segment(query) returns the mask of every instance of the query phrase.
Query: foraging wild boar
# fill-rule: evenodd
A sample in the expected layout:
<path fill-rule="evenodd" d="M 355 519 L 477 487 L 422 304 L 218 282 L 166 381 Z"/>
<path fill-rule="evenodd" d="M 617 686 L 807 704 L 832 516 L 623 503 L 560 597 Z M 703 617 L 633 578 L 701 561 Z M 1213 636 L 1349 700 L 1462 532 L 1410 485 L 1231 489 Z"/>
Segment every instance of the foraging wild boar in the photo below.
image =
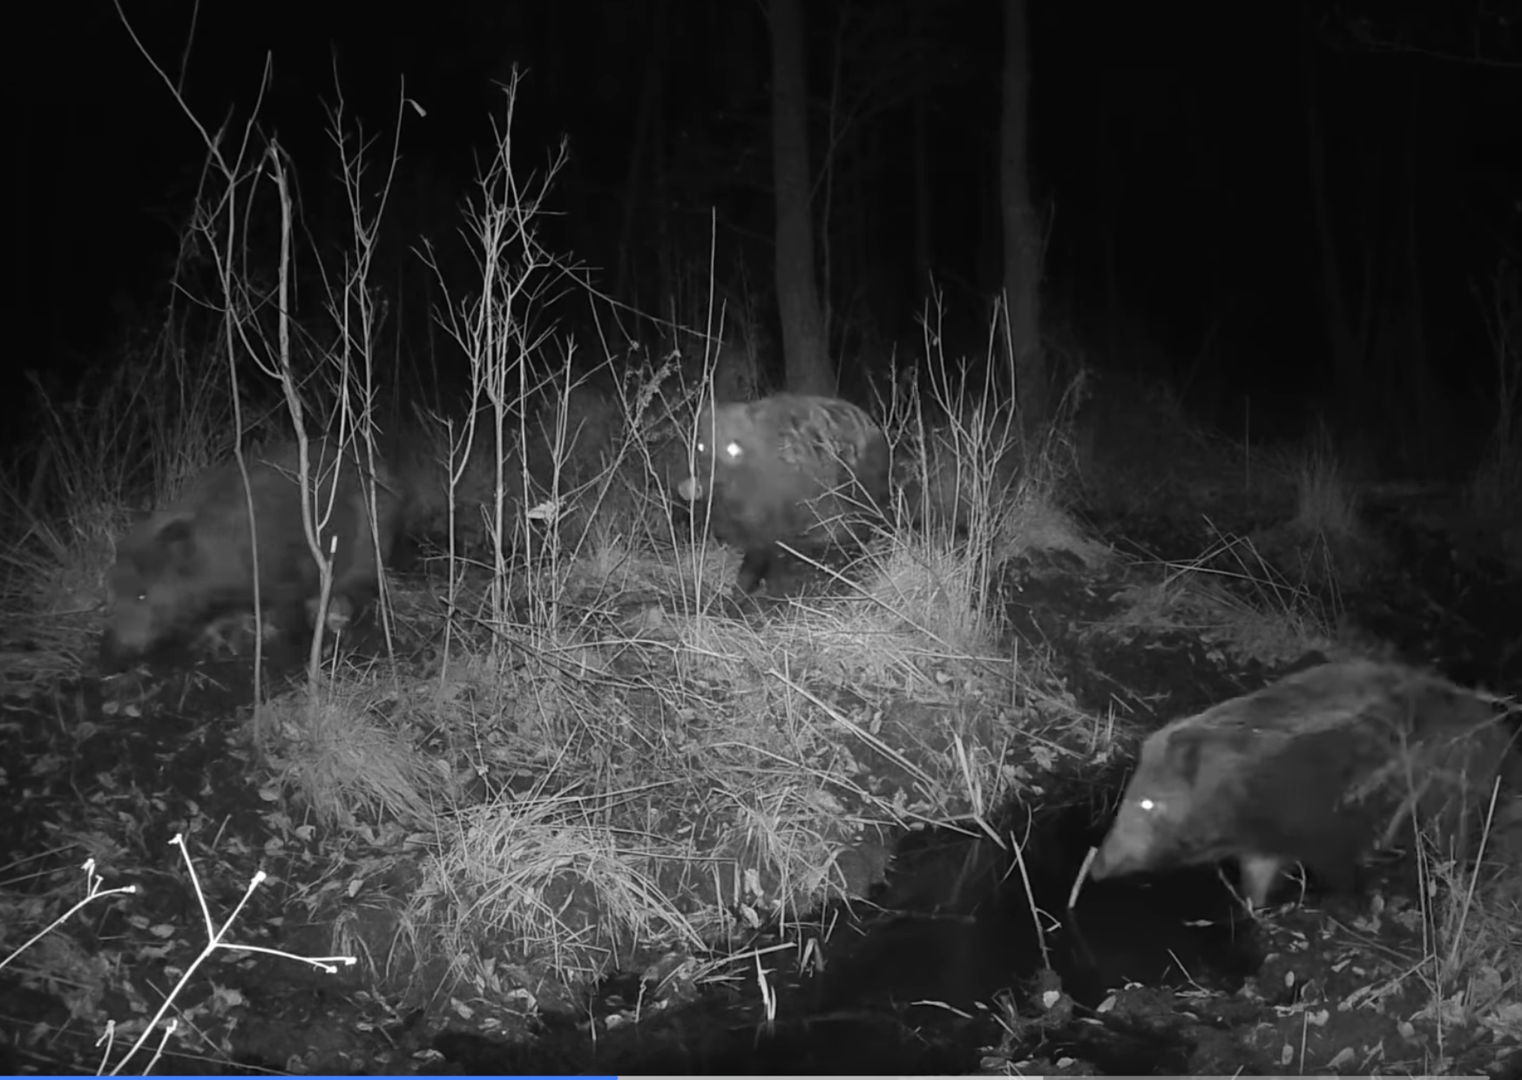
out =
<path fill-rule="evenodd" d="M 1325 885 L 1351 890 L 1359 864 L 1373 849 L 1390 844 L 1413 816 L 1460 858 L 1468 856 L 1476 814 L 1482 817 L 1509 743 L 1509 731 L 1487 701 L 1438 677 L 1399 664 L 1359 661 L 1321 665 L 1167 725 L 1147 738 L 1117 816 L 1089 871 L 1097 879 L 1234 858 L 1239 862 L 1242 891 L 1255 906 L 1264 905 L 1284 866 L 1300 861 Z"/>
<path fill-rule="evenodd" d="M 248 486 L 234 461 L 208 469 L 179 501 L 146 517 L 118 543 L 116 562 L 110 574 L 108 612 L 102 643 L 102 662 L 115 666 L 150 655 L 164 646 L 189 643 L 222 618 L 254 611 L 256 575 L 261 607 L 278 631 L 291 632 L 309 626 L 320 597 L 320 574 L 304 532 L 296 444 L 276 446 L 247 459 Z M 379 583 L 378 547 L 381 561 L 388 560 L 402 522 L 403 498 L 385 473 L 373 478 L 378 527 L 372 533 L 367 476 L 358 447 L 344 447 L 341 463 L 336 445 L 316 439 L 310 445 L 311 474 L 315 488 L 314 520 L 320 521 L 331 501 L 331 512 L 320 536 L 324 555 L 336 540 L 329 623 L 338 626 L 374 595 Z M 248 509 L 251 500 L 256 530 L 251 537 Z"/>

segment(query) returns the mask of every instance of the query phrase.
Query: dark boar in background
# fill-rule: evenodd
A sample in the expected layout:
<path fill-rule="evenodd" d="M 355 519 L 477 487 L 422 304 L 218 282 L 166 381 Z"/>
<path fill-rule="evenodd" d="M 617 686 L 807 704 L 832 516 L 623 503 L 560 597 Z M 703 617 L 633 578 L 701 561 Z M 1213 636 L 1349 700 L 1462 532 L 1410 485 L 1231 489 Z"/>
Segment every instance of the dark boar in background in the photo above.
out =
<path fill-rule="evenodd" d="M 861 541 L 887 507 L 891 469 L 889 444 L 882 430 L 863 410 L 841 399 L 779 393 L 751 403 L 707 404 L 699 414 L 688 476 L 677 487 L 678 494 L 693 505 L 695 516 L 705 513 L 715 537 L 744 551 L 738 582 L 745 592 L 755 591 L 770 571 L 780 543 L 803 551 Z"/>
<path fill-rule="evenodd" d="M 257 572 L 260 607 L 275 631 L 289 633 L 310 627 L 320 596 L 319 573 L 304 532 L 296 444 L 274 446 L 247 458 L 248 488 L 235 461 L 209 468 L 178 502 L 143 519 L 117 546 L 117 559 L 110 576 L 107 622 L 102 642 L 102 660 L 111 668 L 149 655 L 164 647 L 188 645 L 228 616 L 253 613 Z M 373 476 L 378 528 L 372 533 L 366 468 L 362 448 L 315 440 L 310 445 L 312 483 L 318 495 L 313 520 L 328 516 L 320 535 L 325 556 L 337 539 L 328 623 L 339 626 L 378 591 L 380 560 L 389 560 L 402 522 L 404 500 L 385 469 Z M 257 559 L 249 525 L 250 494 L 257 531 Z"/>

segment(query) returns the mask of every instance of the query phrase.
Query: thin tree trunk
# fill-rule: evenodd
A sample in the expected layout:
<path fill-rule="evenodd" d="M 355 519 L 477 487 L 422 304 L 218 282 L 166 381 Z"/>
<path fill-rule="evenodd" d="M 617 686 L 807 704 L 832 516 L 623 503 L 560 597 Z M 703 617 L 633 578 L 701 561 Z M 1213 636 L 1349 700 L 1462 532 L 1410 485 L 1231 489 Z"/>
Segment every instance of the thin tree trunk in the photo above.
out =
<path fill-rule="evenodd" d="M 1407 324 L 1404 340 L 1407 366 L 1407 392 L 1417 409 L 1418 431 L 1433 431 L 1438 387 L 1434 382 L 1427 347 L 1418 208 L 1424 195 L 1420 171 L 1422 136 L 1427 129 L 1427 95 L 1423 93 L 1422 80 L 1418 79 L 1411 96 L 1412 121 L 1408 129 L 1406 150 L 1405 249 L 1407 292 L 1404 308 Z"/>
<path fill-rule="evenodd" d="M 1121 216 L 1120 209 L 1124 197 L 1120 154 L 1114 148 L 1115 133 L 1109 120 L 1109 102 L 1102 101 L 1095 129 L 1095 159 L 1098 163 L 1099 174 L 1097 180 L 1100 196 L 1098 218 L 1105 331 L 1109 357 L 1117 357 L 1123 354 L 1121 346 L 1121 309 L 1118 258 L 1118 233 Z"/>
<path fill-rule="evenodd" d="M 770 0 L 769 13 L 772 48 L 772 107 L 776 228 L 776 281 L 788 388 L 796 392 L 834 394 L 835 382 L 828 356 L 816 276 L 810 202 L 810 171 L 807 130 L 807 97 L 803 56 L 803 30 L 800 0 Z"/>
<path fill-rule="evenodd" d="M 615 295 L 637 306 L 646 299 L 638 294 L 636 256 L 638 223 L 646 213 L 664 214 L 663 204 L 652 201 L 648 203 L 640 198 L 647 171 L 652 176 L 659 171 L 659 165 L 647 168 L 647 157 L 660 158 L 662 146 L 656 137 L 662 105 L 662 73 L 664 54 L 666 0 L 653 0 L 645 50 L 645 64 L 633 139 L 624 186 L 624 218 L 618 252 L 619 266 Z"/>
<path fill-rule="evenodd" d="M 1354 326 L 1354 313 L 1349 308 L 1345 281 L 1336 247 L 1330 197 L 1327 185 L 1324 138 L 1313 67 L 1314 61 L 1308 36 L 1303 51 L 1305 101 L 1307 121 L 1309 177 L 1321 266 L 1322 308 L 1333 365 L 1333 384 L 1330 388 L 1338 401 L 1357 400 L 1348 393 L 1360 385 L 1366 339 Z M 1364 286 L 1368 291 L 1370 266 L 1366 266 Z"/>
<path fill-rule="evenodd" d="M 1005 0 L 1005 19 L 1001 148 L 1001 193 L 1004 242 L 1004 284 L 1008 306 L 1009 345 L 1014 359 L 1018 398 L 1023 420 L 1028 425 L 1039 423 L 1046 416 L 1047 376 L 1040 332 L 1040 290 L 1043 255 L 1043 231 L 1030 195 L 1029 131 L 1030 67 L 1027 0 Z"/>
<path fill-rule="evenodd" d="M 932 258 L 932 220 L 929 169 L 928 107 L 925 94 L 915 96 L 913 104 L 913 156 L 914 254 L 915 282 L 914 297 L 917 304 L 930 293 Z"/>

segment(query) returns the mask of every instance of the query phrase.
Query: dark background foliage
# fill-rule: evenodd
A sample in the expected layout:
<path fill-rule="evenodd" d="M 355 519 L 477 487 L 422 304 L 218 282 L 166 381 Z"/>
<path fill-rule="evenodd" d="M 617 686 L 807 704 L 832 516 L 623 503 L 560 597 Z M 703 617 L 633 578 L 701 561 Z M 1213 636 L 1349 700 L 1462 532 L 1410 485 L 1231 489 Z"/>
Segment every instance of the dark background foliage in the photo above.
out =
<path fill-rule="evenodd" d="M 1173 380 L 1202 418 L 1227 430 L 1318 414 L 1402 442 L 1418 427 L 1439 443 L 1488 401 L 1492 364 L 1479 302 L 1516 243 L 1522 74 L 1513 12 L 1495 5 L 1163 4 L 1064 3 L 1032 5 L 1034 194 L 1050 225 L 1045 284 L 1048 333 L 1080 348 L 1094 366 Z M 503 105 L 497 85 L 519 64 L 527 71 L 513 129 L 518 167 L 540 167 L 563 134 L 571 147 L 546 240 L 587 267 L 598 286 L 644 311 L 664 314 L 683 274 L 706 267 L 713 226 L 720 288 L 750 292 L 772 320 L 768 29 L 762 8 L 735 0 L 459 0 L 433 5 L 388 5 L 348 0 L 239 4 L 137 0 L 124 11 L 155 56 L 183 83 L 190 106 L 208 126 L 249 117 L 266 60 L 274 75 L 260 116 L 301 168 L 304 218 L 317 241 L 337 243 L 345 224 L 323 106 L 341 84 L 350 114 L 388 146 L 403 89 L 427 114 L 404 113 L 399 181 L 386 222 L 383 281 L 412 312 L 399 333 L 409 356 L 438 346 L 422 327 L 433 296 L 413 250 L 421 235 L 439 246 L 446 268 L 464 259 L 458 216 Z M 973 0 L 810 1 L 806 6 L 814 166 L 834 165 L 815 195 L 820 247 L 828 246 L 831 341 L 841 369 L 876 365 L 895 348 L 913 350 L 930 279 L 944 287 L 953 346 L 978 352 L 1000 268 L 997 186 L 1001 6 Z M 109 2 L 28 5 L 12 44 L 10 110 L 13 345 L 8 377 L 32 368 L 62 383 L 111 351 L 162 302 L 204 154 L 190 124 L 137 51 Z M 1339 344 L 1328 300 L 1336 292 L 1359 339 Z"/>

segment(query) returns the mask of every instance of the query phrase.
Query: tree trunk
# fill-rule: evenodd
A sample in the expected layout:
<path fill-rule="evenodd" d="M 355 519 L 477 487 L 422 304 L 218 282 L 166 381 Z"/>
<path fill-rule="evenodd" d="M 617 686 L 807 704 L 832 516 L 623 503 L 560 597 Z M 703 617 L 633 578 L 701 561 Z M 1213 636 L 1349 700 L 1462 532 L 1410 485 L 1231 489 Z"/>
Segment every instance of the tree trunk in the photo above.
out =
<path fill-rule="evenodd" d="M 1114 146 L 1119 134 L 1109 120 L 1109 103 L 1102 101 L 1096 126 L 1095 159 L 1098 163 L 1099 210 L 1096 214 L 1100 247 L 1106 351 L 1111 359 L 1123 355 L 1121 330 L 1122 318 L 1120 289 L 1118 236 L 1124 199 L 1123 174 L 1123 156 Z M 1139 364 L 1139 351 L 1131 350 L 1138 358 L 1135 363 Z"/>
<path fill-rule="evenodd" d="M 772 45 L 772 108 L 776 229 L 776 280 L 788 388 L 796 392 L 834 394 L 836 384 L 829 360 L 817 284 L 810 202 L 810 172 L 807 126 L 807 96 L 803 58 L 803 30 L 800 0 L 770 0 L 769 16 Z"/>
<path fill-rule="evenodd" d="M 928 106 L 925 93 L 915 97 L 912 107 L 913 123 L 913 157 L 914 261 L 915 275 L 913 296 L 916 306 L 930 295 L 932 284 L 932 215 L 929 164 Z"/>
<path fill-rule="evenodd" d="M 1332 386 L 1325 388 L 1339 404 L 1359 400 L 1358 388 L 1363 382 L 1373 275 L 1372 245 L 1366 245 L 1363 283 L 1364 301 L 1355 309 L 1349 304 L 1348 287 L 1337 250 L 1335 227 L 1325 159 L 1325 148 L 1309 32 L 1305 31 L 1302 56 L 1307 128 L 1309 178 L 1321 272 L 1322 310 L 1332 361 Z"/>
<path fill-rule="evenodd" d="M 639 226 L 648 214 L 665 215 L 664 203 L 642 198 L 646 183 L 660 172 L 664 147 L 658 133 L 663 108 L 661 75 L 664 62 L 666 0 L 654 0 L 645 49 L 645 66 L 624 188 L 624 216 L 618 253 L 618 272 L 614 295 L 638 308 L 643 306 L 648 298 L 640 294 L 638 269 L 635 252 L 647 244 L 650 236 L 640 236 Z"/>
<path fill-rule="evenodd" d="M 1039 423 L 1046 416 L 1048 383 L 1040 329 L 1040 290 L 1043 255 L 1043 229 L 1031 201 L 1029 153 L 1029 105 L 1031 80 L 1026 0 L 1004 0 L 1005 44 L 1002 85 L 1001 192 L 1004 244 L 1004 284 L 1008 308 L 1009 345 L 1015 364 L 1017 399 L 1025 425 Z"/>

